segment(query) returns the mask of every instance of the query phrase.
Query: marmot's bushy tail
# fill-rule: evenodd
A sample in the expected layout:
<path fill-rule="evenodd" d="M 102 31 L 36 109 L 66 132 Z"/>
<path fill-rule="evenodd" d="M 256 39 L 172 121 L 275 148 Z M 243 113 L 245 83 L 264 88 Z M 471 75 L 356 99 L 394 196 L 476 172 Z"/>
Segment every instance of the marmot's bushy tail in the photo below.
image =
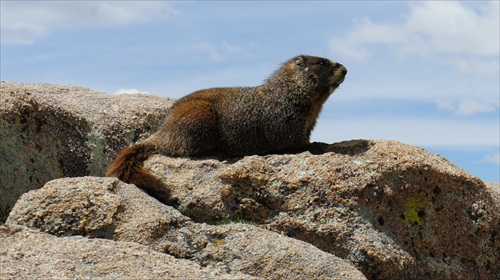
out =
<path fill-rule="evenodd" d="M 113 176 L 118 178 L 124 182 L 134 184 L 144 190 L 150 195 L 156 198 L 163 203 L 167 203 L 170 195 L 170 193 L 165 184 L 159 179 L 144 169 L 143 166 L 144 161 L 148 159 L 154 152 L 154 147 L 146 144 L 137 144 L 130 146 L 121 151 L 117 157 L 109 167 L 105 176 Z"/>

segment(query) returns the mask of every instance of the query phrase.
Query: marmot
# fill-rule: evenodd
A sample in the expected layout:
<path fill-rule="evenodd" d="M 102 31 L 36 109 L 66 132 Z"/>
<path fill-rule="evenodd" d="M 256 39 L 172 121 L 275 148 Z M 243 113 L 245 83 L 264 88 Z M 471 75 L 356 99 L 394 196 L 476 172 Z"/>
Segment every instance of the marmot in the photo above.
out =
<path fill-rule="evenodd" d="M 321 57 L 301 55 L 287 61 L 259 87 L 233 87 L 204 89 L 190 94 L 176 101 L 169 110 L 161 128 L 147 139 L 140 143 L 132 145 L 122 150 L 107 171 L 106 176 L 115 176 L 126 183 L 133 183 L 161 201 L 167 203 L 169 196 L 168 189 L 158 178 L 143 169 L 143 162 L 154 153 L 174 157 L 218 154 L 222 153 L 229 156 L 238 156 L 299 151 L 308 145 L 311 132 L 324 103 L 330 95 L 344 80 L 347 70 L 343 65 Z"/>

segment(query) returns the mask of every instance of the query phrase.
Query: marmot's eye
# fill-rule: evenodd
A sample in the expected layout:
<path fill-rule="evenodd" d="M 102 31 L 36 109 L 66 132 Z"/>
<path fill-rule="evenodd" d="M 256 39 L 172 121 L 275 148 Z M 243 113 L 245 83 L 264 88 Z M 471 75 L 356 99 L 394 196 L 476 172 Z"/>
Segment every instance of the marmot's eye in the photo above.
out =
<path fill-rule="evenodd" d="M 320 66 L 325 66 L 326 65 L 326 61 L 325 60 L 321 60 L 317 62 L 317 65 Z"/>

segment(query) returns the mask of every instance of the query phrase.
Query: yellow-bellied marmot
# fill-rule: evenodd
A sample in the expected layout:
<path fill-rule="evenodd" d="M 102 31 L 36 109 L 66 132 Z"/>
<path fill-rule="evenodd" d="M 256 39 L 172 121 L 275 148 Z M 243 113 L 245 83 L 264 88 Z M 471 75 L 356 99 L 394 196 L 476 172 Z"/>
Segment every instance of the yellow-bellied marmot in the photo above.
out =
<path fill-rule="evenodd" d="M 162 202 L 168 202 L 169 190 L 155 176 L 143 169 L 143 162 L 151 155 L 156 153 L 171 156 L 208 155 L 212 152 L 222 153 L 233 156 L 239 156 L 299 150 L 308 145 L 311 132 L 324 103 L 332 92 L 342 83 L 347 72 L 346 68 L 342 65 L 324 58 L 301 55 L 287 61 L 260 86 L 251 87 L 214 88 L 197 91 L 180 99 L 171 107 L 161 128 L 154 134 L 143 142 L 128 147 L 121 151 L 107 171 L 107 176 L 115 176 L 123 181 L 137 185 Z"/>

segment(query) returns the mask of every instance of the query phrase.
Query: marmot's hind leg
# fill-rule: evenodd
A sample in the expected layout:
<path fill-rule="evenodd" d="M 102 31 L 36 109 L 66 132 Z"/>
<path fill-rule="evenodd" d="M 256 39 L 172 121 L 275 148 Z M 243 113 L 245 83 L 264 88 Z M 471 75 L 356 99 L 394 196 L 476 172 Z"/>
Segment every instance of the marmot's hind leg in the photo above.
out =
<path fill-rule="evenodd" d="M 159 152 L 166 155 L 175 156 L 189 156 L 202 154 L 207 152 L 216 148 L 215 138 L 217 140 L 217 113 L 210 102 L 203 100 L 192 100 L 178 105 L 167 118 L 162 128 L 156 137 L 158 137 L 154 142 L 159 141 L 161 144 L 154 143 L 156 147 L 166 150 L 160 150 Z"/>

